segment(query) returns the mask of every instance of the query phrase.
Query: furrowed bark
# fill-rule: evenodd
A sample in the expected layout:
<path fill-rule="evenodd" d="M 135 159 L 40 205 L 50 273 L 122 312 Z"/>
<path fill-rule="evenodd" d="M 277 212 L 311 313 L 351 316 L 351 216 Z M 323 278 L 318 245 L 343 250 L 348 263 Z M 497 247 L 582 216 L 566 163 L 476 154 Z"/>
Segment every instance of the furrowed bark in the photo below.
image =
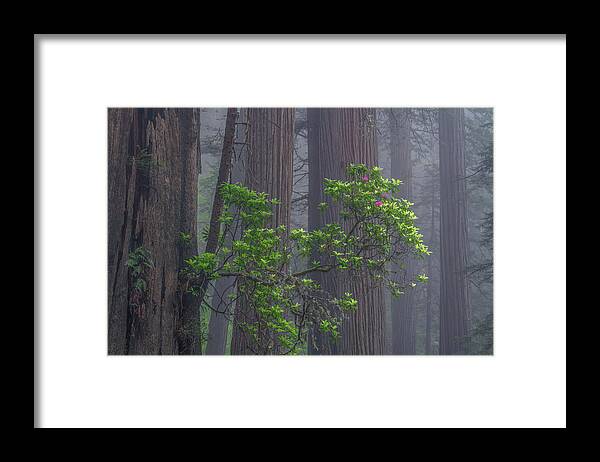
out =
<path fill-rule="evenodd" d="M 319 173 L 320 178 L 340 179 L 345 178 L 347 165 L 351 163 L 363 163 L 369 166 L 377 165 L 378 161 L 376 142 L 375 111 L 367 108 L 328 108 L 319 110 L 320 127 L 318 133 Z M 384 308 L 383 290 L 370 282 L 367 276 L 349 279 L 343 272 L 332 271 L 322 274 L 322 286 L 325 291 L 338 295 L 350 291 L 358 301 L 358 309 L 345 320 L 341 327 L 341 340 L 337 342 L 317 337 L 319 354 L 373 355 L 385 353 Z M 329 205 L 321 217 L 324 223 L 342 223 L 339 214 L 339 208 L 329 200 L 325 200 Z"/>
<path fill-rule="evenodd" d="M 463 109 L 439 109 L 439 142 L 440 178 L 440 208 L 441 216 L 440 225 L 441 247 L 440 251 L 441 261 L 440 328 L 440 354 L 445 355 L 463 354 L 467 351 L 466 338 L 469 327 L 469 298 L 466 274 L 468 249 L 467 245 L 466 176 L 464 145 L 464 116 Z"/>
<path fill-rule="evenodd" d="M 425 351 L 426 355 L 432 355 L 432 321 L 433 317 L 432 296 L 432 282 L 431 278 L 428 284 L 427 283 L 426 302 Z M 432 182 L 431 213 L 430 230 L 431 236 L 429 242 L 429 248 L 431 249 L 434 241 L 435 233 L 435 182 Z M 431 277 L 433 268 L 432 259 L 431 257 L 427 259 L 427 275 Z"/>
<path fill-rule="evenodd" d="M 108 109 L 108 237 L 108 305 L 109 309 L 108 354 L 190 354 L 198 352 L 199 315 L 198 303 L 181 293 L 177 277 L 185 259 L 195 251 L 181 244 L 180 232 L 196 237 L 196 183 L 200 157 L 198 140 L 199 112 L 193 109 Z M 134 277 L 127 263 L 130 255 L 142 248 L 150 259 L 139 277 Z"/>
<path fill-rule="evenodd" d="M 321 226 L 321 213 L 318 206 L 323 200 L 322 187 L 323 189 L 323 179 L 320 167 L 319 136 L 320 130 L 320 109 L 314 108 L 307 108 L 307 114 L 308 140 L 307 144 L 308 152 L 308 165 L 309 179 L 308 202 L 308 230 L 313 231 Z M 314 345 L 325 345 L 329 341 L 316 327 L 309 332 L 308 337 L 307 350 L 309 355 L 317 355 L 322 352 Z M 318 284 L 322 284 L 322 273 L 318 272 L 313 272 L 308 275 Z"/>
<path fill-rule="evenodd" d="M 274 213 L 268 226 L 276 227 L 282 224 L 289 228 L 290 219 L 293 176 L 293 147 L 294 125 L 294 109 L 288 108 L 247 108 L 246 113 L 246 120 L 248 124 L 248 150 L 246 170 L 244 183 L 248 188 L 256 191 L 265 192 L 271 196 L 280 200 L 281 204 L 274 208 Z M 264 351 L 257 351 L 257 346 L 253 340 L 243 329 L 242 323 L 253 323 L 258 320 L 257 315 L 241 297 L 238 301 L 235 312 L 231 350 L 231 354 L 239 355 L 262 354 L 270 354 L 277 353 L 278 349 L 276 344 Z M 259 336 L 268 335 L 263 332 Z"/>
<path fill-rule="evenodd" d="M 405 109 L 389 109 L 390 133 L 391 176 L 401 180 L 402 184 L 399 192 L 401 197 L 412 201 L 412 172 L 409 112 Z M 414 303 L 414 291 L 408 287 L 400 297 L 392 297 L 391 301 L 392 339 L 392 354 L 405 355 L 416 355 L 416 313 Z M 414 278 L 414 263 L 410 255 L 405 261 L 393 264 L 392 269 L 402 278 L 408 280 Z"/>

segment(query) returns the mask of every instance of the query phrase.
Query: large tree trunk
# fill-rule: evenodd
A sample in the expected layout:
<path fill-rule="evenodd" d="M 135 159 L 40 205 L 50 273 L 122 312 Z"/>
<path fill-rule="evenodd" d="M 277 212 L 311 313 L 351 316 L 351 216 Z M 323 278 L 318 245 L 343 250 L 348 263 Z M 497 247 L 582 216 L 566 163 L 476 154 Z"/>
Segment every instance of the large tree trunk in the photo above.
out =
<path fill-rule="evenodd" d="M 307 108 L 307 128 L 308 172 L 309 176 L 308 195 L 308 230 L 313 231 L 321 226 L 321 212 L 318 206 L 324 200 L 322 192 L 323 184 L 323 178 L 320 167 L 319 137 L 321 120 L 320 120 L 321 110 L 316 108 Z M 328 342 L 327 338 L 320 332 L 318 328 L 314 328 L 308 333 L 307 346 L 308 355 L 318 355 Z M 309 275 L 317 284 L 322 284 L 322 272 L 314 272 Z M 315 348 L 321 344 L 321 348 Z"/>
<path fill-rule="evenodd" d="M 181 242 L 180 233 L 188 233 L 194 243 L 196 238 L 196 208 L 197 176 L 199 168 L 199 112 L 192 109 L 109 109 L 108 114 L 108 312 L 108 354 L 196 354 L 200 353 L 199 332 L 199 309 L 197 300 L 179 290 L 178 274 L 184 260 L 195 253 L 195 247 Z M 141 275 L 134 276 L 134 269 L 127 266 L 129 257 L 145 254 Z"/>
<path fill-rule="evenodd" d="M 412 171 L 410 133 L 410 123 L 408 110 L 403 109 L 399 110 L 390 109 L 389 113 L 390 119 L 390 137 L 391 177 L 400 179 L 402 183 L 399 193 L 404 199 L 413 200 L 412 189 Z M 405 355 L 416 355 L 416 312 L 414 304 L 414 291 L 408 287 L 400 297 L 392 297 L 391 303 L 392 321 L 392 354 Z M 408 280 L 414 278 L 414 262 L 409 255 L 405 261 L 393 264 L 392 269 L 402 278 Z"/>
<path fill-rule="evenodd" d="M 464 114 L 462 109 L 439 109 L 439 118 L 440 203 L 441 219 L 440 223 L 441 247 L 440 252 L 441 260 L 440 329 L 440 355 L 464 354 L 467 350 L 466 340 L 469 318 L 469 298 L 466 274 L 468 250 L 467 246 L 466 177 L 464 150 Z"/>
<path fill-rule="evenodd" d="M 282 202 L 275 209 L 268 226 L 276 227 L 282 225 L 289 227 L 290 219 L 293 176 L 293 162 L 294 108 L 248 108 L 246 112 L 246 119 L 248 126 L 248 150 L 245 181 L 245 185 L 250 189 L 267 193 L 273 198 L 277 198 Z M 253 323 L 257 321 L 256 313 L 240 296 L 236 308 L 231 348 L 231 355 L 243 355 L 260 353 L 265 354 L 277 353 L 278 349 L 276 344 L 271 343 L 270 348 L 257 352 L 257 346 L 241 326 L 242 322 Z"/>
<path fill-rule="evenodd" d="M 347 165 L 351 163 L 363 163 L 369 166 L 377 165 L 378 161 L 376 143 L 375 110 L 366 108 L 331 108 L 319 110 L 320 127 L 318 131 L 319 178 L 341 179 L 345 177 Z M 339 295 L 350 291 L 358 301 L 358 309 L 345 320 L 341 328 L 341 342 L 324 341 L 317 345 L 319 354 L 376 355 L 385 353 L 384 309 L 383 290 L 375 285 L 365 276 L 349 279 L 347 273 L 331 271 L 322 275 L 322 286 L 325 291 Z M 339 208 L 328 200 L 329 206 L 322 215 L 323 223 L 340 223 Z"/>
<path fill-rule="evenodd" d="M 308 225 L 309 231 L 313 231 L 321 226 L 321 214 L 318 206 L 323 200 L 322 187 L 323 189 L 323 179 L 319 163 L 320 162 L 319 143 L 320 119 L 320 109 L 308 108 L 307 113 L 308 140 L 307 144 L 308 154 L 308 170 L 309 178 L 308 201 Z M 313 278 L 320 276 L 320 271 L 312 275 Z"/>

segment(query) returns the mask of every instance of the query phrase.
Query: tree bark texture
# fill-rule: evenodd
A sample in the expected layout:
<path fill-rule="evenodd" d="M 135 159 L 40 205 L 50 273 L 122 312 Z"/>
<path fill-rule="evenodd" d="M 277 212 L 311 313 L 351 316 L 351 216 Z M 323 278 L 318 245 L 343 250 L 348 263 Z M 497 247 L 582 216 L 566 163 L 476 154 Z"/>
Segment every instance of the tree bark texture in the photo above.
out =
<path fill-rule="evenodd" d="M 412 178 L 412 171 L 409 112 L 405 109 L 389 109 L 390 135 L 391 176 L 401 180 L 402 184 L 399 192 L 401 197 L 410 201 L 413 201 Z M 392 297 L 391 301 L 392 339 L 392 354 L 403 355 L 416 355 L 416 312 L 414 304 L 414 292 L 409 286 L 400 297 Z M 408 255 L 405 261 L 393 264 L 392 269 L 402 278 L 408 280 L 414 278 L 414 261 Z"/>
<path fill-rule="evenodd" d="M 321 212 L 318 207 L 320 203 L 324 201 L 322 192 L 323 184 L 323 178 L 320 167 L 319 139 L 320 123 L 320 109 L 316 108 L 307 108 L 307 118 L 308 138 L 307 142 L 308 158 L 308 174 L 309 178 L 308 195 L 308 230 L 313 231 L 321 226 Z M 309 355 L 316 355 L 320 354 L 320 350 L 314 347 L 321 344 L 324 350 L 327 340 L 323 334 L 316 327 L 308 333 L 307 350 Z M 322 284 L 322 272 L 314 272 L 309 275 L 316 283 Z M 314 254 L 311 260 L 315 259 Z"/>
<path fill-rule="evenodd" d="M 319 160 L 319 178 L 314 178 L 315 184 L 321 184 L 323 178 L 338 179 L 345 179 L 347 166 L 351 163 L 363 163 L 369 166 L 375 166 L 378 162 L 376 143 L 375 110 L 367 108 L 327 108 L 318 110 L 319 127 L 316 131 L 318 142 L 316 149 Z M 355 278 L 349 278 L 347 273 L 333 271 L 322 274 L 322 289 L 337 295 L 350 291 L 358 302 L 358 309 L 344 320 L 341 327 L 341 340 L 333 342 L 328 339 L 317 338 L 318 354 L 371 355 L 385 354 L 384 305 L 383 290 L 373 284 L 366 275 Z M 342 223 L 339 214 L 340 208 L 327 199 L 329 206 L 321 215 L 322 223 Z"/>
<path fill-rule="evenodd" d="M 425 337 L 425 355 L 431 355 L 433 351 L 432 348 L 432 323 L 433 317 L 432 294 L 433 290 L 432 286 L 433 282 L 431 278 L 433 270 L 433 258 L 430 256 L 427 260 L 427 274 L 430 278 L 426 288 L 426 314 Z M 432 182 L 431 210 L 430 221 L 430 233 L 429 248 L 431 249 L 434 241 L 435 233 L 435 182 Z"/>
<path fill-rule="evenodd" d="M 123 109 L 108 110 L 108 352 L 115 355 L 134 354 L 200 354 L 199 333 L 199 308 L 197 300 L 179 290 L 178 274 L 186 259 L 195 253 L 195 246 L 183 243 L 179 233 L 187 233 L 196 243 L 196 213 L 197 177 L 200 166 L 199 137 L 199 112 L 194 109 Z M 140 276 L 135 278 L 127 264 L 129 257 L 141 248 L 149 256 Z M 136 281 L 143 278 L 143 290 L 136 289 Z"/>
<path fill-rule="evenodd" d="M 284 225 L 289 228 L 291 209 L 293 174 L 294 108 L 247 108 L 246 113 L 246 120 L 248 132 L 248 148 L 244 183 L 249 189 L 267 193 L 270 197 L 279 199 L 282 203 L 274 209 L 269 226 L 276 227 L 280 225 Z M 241 327 L 240 322 L 253 323 L 257 321 L 256 313 L 240 296 L 236 308 L 231 348 L 231 355 L 246 355 L 259 353 L 266 354 L 272 354 L 277 352 L 276 343 L 270 350 L 257 352 L 252 339 Z"/>
<path fill-rule="evenodd" d="M 465 344 L 469 326 L 469 298 L 466 274 L 468 249 L 467 244 L 466 175 L 464 145 L 464 109 L 448 108 L 439 110 L 439 154 L 440 176 L 440 237 L 441 278 L 440 299 L 440 354 L 444 355 L 465 354 L 467 346 Z"/>

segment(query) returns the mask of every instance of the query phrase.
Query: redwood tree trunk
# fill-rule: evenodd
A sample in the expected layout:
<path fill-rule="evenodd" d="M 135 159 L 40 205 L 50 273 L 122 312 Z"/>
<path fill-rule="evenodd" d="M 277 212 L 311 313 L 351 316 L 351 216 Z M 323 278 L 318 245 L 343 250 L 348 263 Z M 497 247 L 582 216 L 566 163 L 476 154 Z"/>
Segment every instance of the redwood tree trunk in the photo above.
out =
<path fill-rule="evenodd" d="M 323 184 L 323 178 L 320 167 L 319 137 L 321 120 L 320 121 L 321 110 L 316 108 L 307 108 L 307 124 L 308 132 L 307 136 L 309 187 L 308 185 L 308 230 L 313 231 L 321 226 L 321 213 L 318 206 L 324 200 L 322 192 Z M 320 332 L 318 328 L 315 328 L 309 332 L 307 342 L 307 350 L 310 355 L 320 355 L 328 342 L 327 338 Z M 317 284 L 322 284 L 322 272 L 314 272 L 309 275 Z M 315 348 L 315 345 L 320 345 L 322 348 Z"/>
<path fill-rule="evenodd" d="M 432 280 L 430 279 L 426 289 L 426 315 L 425 338 L 425 354 L 428 355 L 432 354 L 432 321 L 433 317 L 432 296 Z M 430 230 L 431 236 L 429 242 L 429 248 L 432 249 L 435 233 L 435 182 L 432 182 L 431 213 Z M 427 259 L 427 274 L 431 278 L 433 267 L 431 257 Z"/>
<path fill-rule="evenodd" d="M 196 238 L 196 208 L 197 176 L 199 168 L 199 111 L 192 109 L 108 109 L 108 350 L 109 354 L 196 354 L 200 353 L 199 334 L 199 306 L 193 297 L 180 293 L 178 275 L 185 259 L 194 254 L 194 247 L 181 242 L 180 233 L 188 233 L 194 243 Z M 149 257 L 140 276 L 136 277 L 127 265 L 128 258 L 141 250 Z"/>
<path fill-rule="evenodd" d="M 408 111 L 404 109 L 398 110 L 390 109 L 390 138 L 391 176 L 401 180 L 402 184 L 399 192 L 402 197 L 408 200 L 412 200 L 412 171 L 410 133 L 410 124 Z M 408 287 L 400 297 L 392 297 L 391 305 L 392 317 L 392 354 L 405 355 L 416 355 L 416 312 L 414 304 L 414 291 Z M 414 278 L 414 261 L 408 256 L 405 261 L 395 264 L 391 267 L 399 275 L 407 280 Z"/>
<path fill-rule="evenodd" d="M 367 108 L 330 108 L 318 110 L 320 123 L 318 135 L 319 172 L 321 178 L 340 179 L 345 178 L 347 165 L 351 163 L 363 163 L 369 166 L 377 165 L 378 161 L 376 143 L 375 110 Z M 384 312 L 384 301 L 382 288 L 376 286 L 365 276 L 349 279 L 347 273 L 331 271 L 322 275 L 322 285 L 324 290 L 339 295 L 350 291 L 358 301 L 358 309 L 346 319 L 341 327 L 341 342 L 322 341 L 318 346 L 319 354 L 374 355 L 385 353 Z M 338 207 L 329 201 L 329 206 L 322 215 L 323 223 L 341 223 Z"/>
<path fill-rule="evenodd" d="M 466 274 L 468 250 L 467 245 L 466 174 L 464 150 L 464 114 L 463 109 L 439 109 L 440 214 L 441 212 L 440 229 L 441 286 L 440 293 L 440 355 L 464 354 L 467 347 L 465 343 L 468 330 L 469 314 L 469 298 Z"/>
<path fill-rule="evenodd" d="M 320 161 L 319 145 L 320 119 L 320 109 L 308 108 L 307 113 L 308 140 L 307 144 L 308 152 L 308 170 L 309 178 L 308 201 L 308 227 L 310 232 L 321 226 L 321 214 L 318 206 L 323 200 L 322 187 L 323 189 L 323 179 L 319 163 Z M 317 272 L 312 277 L 316 277 L 321 273 Z"/>
<path fill-rule="evenodd" d="M 248 150 L 244 184 L 250 189 L 267 193 L 273 198 L 277 198 L 281 201 L 280 205 L 274 208 L 274 213 L 268 226 L 276 227 L 283 224 L 288 228 L 290 222 L 293 168 L 294 108 L 247 108 L 246 113 L 246 119 L 248 126 Z M 256 348 L 251 339 L 240 326 L 241 322 L 257 322 L 256 313 L 239 297 L 236 309 L 231 348 L 231 355 L 244 355 L 257 353 Z M 272 354 L 277 352 L 276 344 L 271 350 L 259 352 L 265 354 Z"/>

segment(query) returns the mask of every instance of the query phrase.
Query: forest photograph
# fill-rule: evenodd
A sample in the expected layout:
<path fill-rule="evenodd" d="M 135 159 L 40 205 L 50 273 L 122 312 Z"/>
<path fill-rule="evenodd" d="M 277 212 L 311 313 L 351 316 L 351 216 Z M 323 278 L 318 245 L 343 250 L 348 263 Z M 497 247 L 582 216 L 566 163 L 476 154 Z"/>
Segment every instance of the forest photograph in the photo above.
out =
<path fill-rule="evenodd" d="M 109 107 L 107 111 L 108 155 L 108 282 L 108 355 L 493 355 L 493 107 L 233 107 L 169 108 Z"/>
<path fill-rule="evenodd" d="M 359 429 L 566 428 L 566 35 L 505 34 L 90 34 L 63 36 L 39 33 L 34 39 L 34 428 L 253 429 Z"/>

